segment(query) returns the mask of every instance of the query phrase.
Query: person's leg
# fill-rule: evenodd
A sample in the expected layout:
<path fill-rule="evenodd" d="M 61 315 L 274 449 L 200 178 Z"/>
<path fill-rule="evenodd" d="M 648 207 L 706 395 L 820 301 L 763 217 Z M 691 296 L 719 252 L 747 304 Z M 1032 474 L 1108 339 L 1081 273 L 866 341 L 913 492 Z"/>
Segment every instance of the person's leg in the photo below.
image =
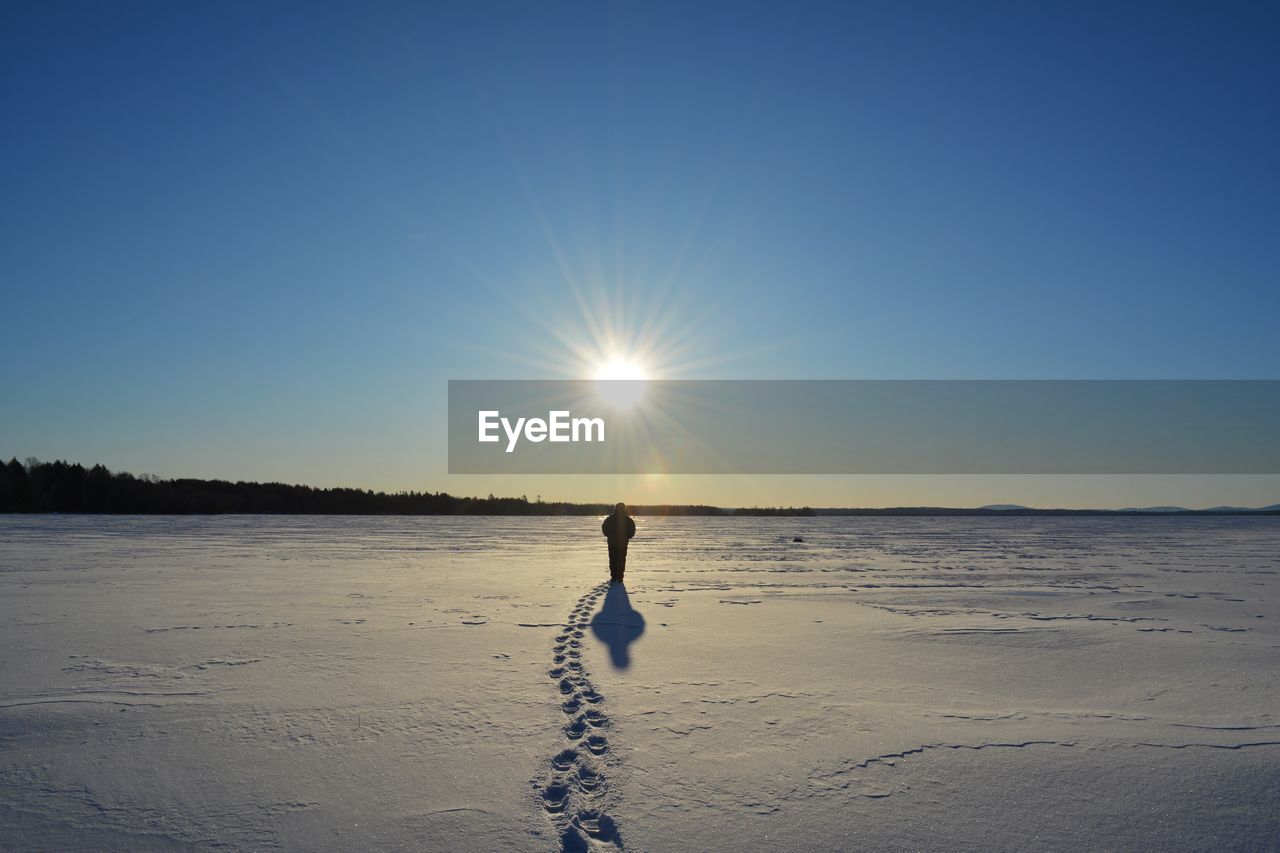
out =
<path fill-rule="evenodd" d="M 618 564 L 616 577 L 619 582 L 622 582 L 624 578 L 627 552 L 626 545 L 618 549 Z"/>
<path fill-rule="evenodd" d="M 608 552 L 609 550 L 609 566 L 611 579 L 616 581 L 620 579 L 619 559 L 618 550 L 613 543 L 609 543 Z"/>

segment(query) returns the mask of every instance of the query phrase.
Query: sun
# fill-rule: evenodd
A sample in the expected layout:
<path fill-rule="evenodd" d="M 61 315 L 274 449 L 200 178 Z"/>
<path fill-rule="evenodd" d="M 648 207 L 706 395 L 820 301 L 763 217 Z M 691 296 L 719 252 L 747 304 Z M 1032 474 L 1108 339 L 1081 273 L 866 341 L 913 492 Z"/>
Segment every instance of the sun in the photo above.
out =
<path fill-rule="evenodd" d="M 629 359 L 614 357 L 609 360 L 596 371 L 594 378 L 598 380 L 621 380 L 642 381 L 648 378 L 647 373 L 641 365 Z"/>
<path fill-rule="evenodd" d="M 644 396 L 647 374 L 640 364 L 632 360 L 614 356 L 600 366 L 595 374 L 595 387 L 597 396 L 613 407 L 619 409 L 630 408 Z"/>

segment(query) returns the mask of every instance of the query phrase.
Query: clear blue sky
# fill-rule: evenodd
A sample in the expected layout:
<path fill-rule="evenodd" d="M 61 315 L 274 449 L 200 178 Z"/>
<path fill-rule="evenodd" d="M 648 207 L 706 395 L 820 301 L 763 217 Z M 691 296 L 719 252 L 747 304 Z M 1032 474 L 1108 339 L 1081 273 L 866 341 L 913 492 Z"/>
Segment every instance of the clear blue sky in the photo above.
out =
<path fill-rule="evenodd" d="M 581 353 L 613 349 L 648 361 L 655 374 L 715 378 L 1280 378 L 1280 58 L 1280 6 L 1273 4 L 640 4 L 271 4 L 267 3 L 9 4 L 0 15 L 0 280 L 6 317 L 0 343 L 0 454 L 74 460 L 163 474 L 593 498 L 640 486 L 629 482 L 459 478 L 445 475 L 444 408 L 447 378 L 563 377 L 591 371 Z M 651 499 L 792 503 L 1203 503 L 1280 501 L 1278 478 L 1054 481 L 685 478 L 648 487 Z"/>

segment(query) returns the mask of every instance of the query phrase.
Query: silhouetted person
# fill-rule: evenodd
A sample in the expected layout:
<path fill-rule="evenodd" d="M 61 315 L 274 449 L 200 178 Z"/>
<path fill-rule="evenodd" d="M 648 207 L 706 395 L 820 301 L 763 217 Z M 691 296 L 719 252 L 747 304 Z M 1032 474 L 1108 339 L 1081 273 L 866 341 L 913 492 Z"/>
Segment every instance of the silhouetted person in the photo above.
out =
<path fill-rule="evenodd" d="M 636 529 L 635 522 L 627 513 L 625 504 L 620 502 L 616 505 L 614 513 L 605 518 L 601 527 L 603 535 L 607 538 L 611 579 L 615 583 L 622 583 L 625 570 L 626 557 L 629 540 L 635 535 Z"/>

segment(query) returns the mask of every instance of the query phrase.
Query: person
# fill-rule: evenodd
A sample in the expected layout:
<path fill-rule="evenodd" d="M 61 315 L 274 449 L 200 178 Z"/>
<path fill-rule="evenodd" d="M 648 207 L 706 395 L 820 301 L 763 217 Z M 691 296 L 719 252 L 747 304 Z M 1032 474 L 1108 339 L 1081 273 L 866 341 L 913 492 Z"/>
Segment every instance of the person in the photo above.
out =
<path fill-rule="evenodd" d="M 634 520 L 628 515 L 625 503 L 619 502 L 615 507 L 614 513 L 606 517 L 601 526 L 602 534 L 607 538 L 611 579 L 612 583 L 623 583 L 628 542 L 635 535 L 636 527 Z"/>

